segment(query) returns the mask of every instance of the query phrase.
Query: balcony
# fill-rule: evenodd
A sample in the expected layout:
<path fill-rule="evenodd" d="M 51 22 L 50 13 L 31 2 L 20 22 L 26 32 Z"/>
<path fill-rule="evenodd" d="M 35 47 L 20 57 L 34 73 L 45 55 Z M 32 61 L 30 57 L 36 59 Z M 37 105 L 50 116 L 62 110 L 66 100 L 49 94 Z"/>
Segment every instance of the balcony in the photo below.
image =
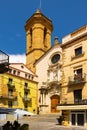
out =
<path fill-rule="evenodd" d="M 69 101 L 69 103 L 67 100 L 64 104 L 64 102 L 59 105 L 58 108 L 61 110 L 76 110 L 80 109 L 81 110 L 85 110 L 87 107 L 87 99 L 75 99 L 74 103 L 73 101 Z"/>
<path fill-rule="evenodd" d="M 74 101 L 69 99 L 65 99 L 62 103 L 61 105 L 65 105 L 63 104 L 68 105 L 85 105 L 86 104 L 87 106 L 87 99 L 83 99 L 77 98 L 75 99 L 74 100 Z"/>
<path fill-rule="evenodd" d="M 15 91 L 13 94 L 7 93 L 9 94 L 2 94 L 0 97 L 0 99 L 4 99 L 11 100 L 16 100 L 17 98 L 17 93 Z"/>
<path fill-rule="evenodd" d="M 52 84 L 62 85 L 61 84 L 61 80 L 59 80 L 55 78 L 56 79 L 50 79 L 52 80 L 48 79 L 47 81 L 47 85 L 50 86 Z"/>
<path fill-rule="evenodd" d="M 30 92 L 30 90 L 28 86 L 24 86 L 24 91 L 29 92 Z"/>
<path fill-rule="evenodd" d="M 79 84 L 84 83 L 86 82 L 86 74 L 77 74 L 77 75 L 69 77 L 68 80 L 68 84 L 71 85 L 78 84 L 81 83 Z"/>
<path fill-rule="evenodd" d="M 8 99 L 14 99 L 14 95 L 12 94 L 8 94 Z"/>
<path fill-rule="evenodd" d="M 9 88 L 14 89 L 15 87 L 15 83 L 14 82 L 10 82 L 10 80 L 7 84 Z"/>
<path fill-rule="evenodd" d="M 26 97 L 27 96 L 23 97 L 23 101 L 26 102 L 31 102 L 32 98 Z"/>
<path fill-rule="evenodd" d="M 82 99 L 84 100 L 80 99 L 75 99 L 74 104 L 86 104 L 87 106 L 87 99 Z"/>

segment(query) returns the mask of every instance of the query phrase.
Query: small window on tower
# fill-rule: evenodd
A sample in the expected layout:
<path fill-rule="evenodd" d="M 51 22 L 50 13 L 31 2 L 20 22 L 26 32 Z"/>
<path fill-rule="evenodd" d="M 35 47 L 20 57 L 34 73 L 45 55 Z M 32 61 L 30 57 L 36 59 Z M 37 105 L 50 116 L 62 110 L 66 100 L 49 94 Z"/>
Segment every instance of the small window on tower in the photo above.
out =
<path fill-rule="evenodd" d="M 30 40 L 31 42 L 31 46 L 32 44 L 32 27 L 30 30 L 30 34 L 31 38 Z"/>
<path fill-rule="evenodd" d="M 44 32 L 44 44 L 46 47 L 46 39 L 47 29 L 45 27 Z"/>

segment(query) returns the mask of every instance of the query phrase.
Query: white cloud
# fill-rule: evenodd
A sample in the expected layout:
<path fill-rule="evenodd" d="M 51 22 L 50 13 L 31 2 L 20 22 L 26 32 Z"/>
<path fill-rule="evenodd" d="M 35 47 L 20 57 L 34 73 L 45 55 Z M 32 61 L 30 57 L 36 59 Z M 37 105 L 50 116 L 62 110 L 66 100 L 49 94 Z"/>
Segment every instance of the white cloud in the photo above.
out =
<path fill-rule="evenodd" d="M 12 63 L 24 63 L 25 65 L 26 61 L 26 58 L 25 54 L 9 54 L 9 62 Z"/>

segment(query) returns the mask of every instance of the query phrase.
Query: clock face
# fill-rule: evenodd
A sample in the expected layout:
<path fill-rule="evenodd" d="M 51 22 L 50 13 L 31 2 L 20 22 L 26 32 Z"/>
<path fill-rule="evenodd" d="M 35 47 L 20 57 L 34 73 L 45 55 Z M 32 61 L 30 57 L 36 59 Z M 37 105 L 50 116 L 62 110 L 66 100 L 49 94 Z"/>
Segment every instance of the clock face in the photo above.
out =
<path fill-rule="evenodd" d="M 55 54 L 51 59 L 51 62 L 54 64 L 58 62 L 60 58 L 60 55 L 59 54 Z"/>

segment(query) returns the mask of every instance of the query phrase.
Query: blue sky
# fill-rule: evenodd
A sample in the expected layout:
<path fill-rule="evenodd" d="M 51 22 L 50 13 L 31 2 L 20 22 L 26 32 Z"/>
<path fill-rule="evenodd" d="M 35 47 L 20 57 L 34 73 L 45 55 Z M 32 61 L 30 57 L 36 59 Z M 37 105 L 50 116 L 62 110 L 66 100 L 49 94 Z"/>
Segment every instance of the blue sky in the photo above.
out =
<path fill-rule="evenodd" d="M 32 14 L 36 12 L 36 11 L 40 6 L 40 0 L 0 0 L 0 49 L 8 54 L 24 54 L 26 51 L 26 43 L 25 30 L 24 26 L 27 20 Z M 72 32 L 86 24 L 87 24 L 87 0 L 41 0 L 41 10 L 44 15 L 51 19 L 53 24 L 54 28 L 52 35 L 52 44 L 54 40 L 55 35 L 56 36 L 58 36 L 60 43 L 62 38 L 63 37 Z"/>

